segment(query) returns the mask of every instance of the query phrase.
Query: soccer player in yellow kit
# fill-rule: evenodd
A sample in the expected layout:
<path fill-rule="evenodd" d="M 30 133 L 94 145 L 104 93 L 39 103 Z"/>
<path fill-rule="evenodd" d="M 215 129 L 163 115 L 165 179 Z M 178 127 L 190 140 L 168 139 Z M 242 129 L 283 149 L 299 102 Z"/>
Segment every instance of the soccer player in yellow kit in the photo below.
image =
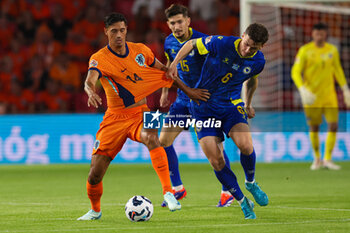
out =
<path fill-rule="evenodd" d="M 350 108 L 350 93 L 343 70 L 341 66 L 338 50 L 334 45 L 326 42 L 327 36 L 327 25 L 323 23 L 318 23 L 313 26 L 312 35 L 313 40 L 300 48 L 298 52 L 291 72 L 292 78 L 300 93 L 310 131 L 310 138 L 314 153 L 314 161 L 309 169 L 313 170 L 317 170 L 323 167 L 333 170 L 339 170 L 340 166 L 335 164 L 331 161 L 332 157 L 332 153 L 336 140 L 336 134 L 338 126 L 338 107 L 337 96 L 334 82 L 334 78 L 342 89 L 346 106 Z M 323 114 L 328 125 L 328 130 L 325 147 L 324 159 L 322 163 L 319 147 L 319 138 L 318 134 Z"/>

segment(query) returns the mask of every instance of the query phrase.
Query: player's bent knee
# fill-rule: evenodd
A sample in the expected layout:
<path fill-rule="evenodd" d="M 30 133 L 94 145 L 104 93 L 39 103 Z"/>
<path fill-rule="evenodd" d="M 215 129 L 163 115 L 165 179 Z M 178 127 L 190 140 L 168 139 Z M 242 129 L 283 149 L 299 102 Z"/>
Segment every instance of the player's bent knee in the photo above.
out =
<path fill-rule="evenodd" d="M 88 181 L 91 185 L 95 185 L 101 182 L 103 177 L 103 176 L 92 171 L 92 172 L 89 173 Z"/>
<path fill-rule="evenodd" d="M 160 147 L 160 143 L 157 135 L 155 134 L 147 134 L 144 139 L 144 143 L 147 147 L 149 150 L 156 149 L 154 148 Z"/>
<path fill-rule="evenodd" d="M 250 155 L 253 151 L 253 145 L 249 143 L 248 143 L 238 146 L 242 154 L 246 155 Z"/>
<path fill-rule="evenodd" d="M 215 171 L 220 171 L 224 168 L 225 164 L 225 160 L 220 158 L 221 159 L 218 159 L 214 158 L 216 159 L 212 159 L 211 158 L 210 163 Z"/>
<path fill-rule="evenodd" d="M 159 141 L 160 141 L 160 145 L 163 147 L 168 147 L 172 145 L 172 142 L 169 140 L 162 138 L 160 138 Z"/>

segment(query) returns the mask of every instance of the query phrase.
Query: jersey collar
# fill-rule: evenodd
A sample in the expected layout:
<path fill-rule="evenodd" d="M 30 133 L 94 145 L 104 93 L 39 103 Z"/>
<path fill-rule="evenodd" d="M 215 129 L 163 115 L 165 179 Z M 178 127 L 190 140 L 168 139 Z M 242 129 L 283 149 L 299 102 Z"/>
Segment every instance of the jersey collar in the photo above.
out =
<path fill-rule="evenodd" d="M 189 35 L 188 39 L 182 42 L 176 37 L 174 33 L 173 34 L 174 38 L 181 44 L 185 43 L 186 42 L 192 37 L 193 33 L 193 31 L 191 27 L 189 27 Z"/>
<path fill-rule="evenodd" d="M 235 42 L 234 40 L 235 49 L 237 53 L 240 57 L 241 58 L 250 58 L 254 57 L 257 53 L 256 51 L 253 55 L 244 57 L 240 54 L 238 48 L 239 44 L 242 40 L 241 37 L 239 40 L 238 38 Z"/>
<path fill-rule="evenodd" d="M 114 51 L 112 49 L 109 45 L 109 43 L 107 46 L 108 50 L 115 55 L 120 58 L 124 58 L 128 56 L 129 52 L 128 46 L 126 42 L 125 44 L 126 48 L 126 52 L 125 55 L 120 55 L 118 54 Z"/>

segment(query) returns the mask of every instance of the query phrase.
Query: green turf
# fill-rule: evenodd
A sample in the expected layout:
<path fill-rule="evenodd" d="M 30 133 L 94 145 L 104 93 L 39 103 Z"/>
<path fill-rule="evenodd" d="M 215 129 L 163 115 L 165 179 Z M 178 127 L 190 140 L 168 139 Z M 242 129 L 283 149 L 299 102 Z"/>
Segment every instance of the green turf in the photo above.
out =
<path fill-rule="evenodd" d="M 13 166 L 0 166 L 0 232 L 167 232 L 198 232 L 202 233 L 211 232 L 260 232 L 350 232 L 350 162 L 339 163 L 343 168 L 339 171 L 330 171 L 326 170 L 314 171 L 309 170 L 309 163 L 257 164 L 257 180 L 269 196 L 270 204 L 266 207 L 255 206 L 255 210 L 258 220 L 244 220 L 242 212 L 236 202 L 230 208 L 216 208 L 219 196 L 220 186 L 212 170 L 208 164 L 181 164 L 182 178 L 188 192 L 188 197 L 182 201 L 182 211 L 172 212 L 159 206 L 162 200 L 160 184 L 151 165 L 111 165 L 104 179 L 104 193 L 102 199 L 102 205 L 103 215 L 101 220 L 89 222 L 76 221 L 76 219 L 87 212 L 90 206 L 86 193 L 85 184 L 90 165 Z M 143 195 L 151 199 L 155 207 L 152 219 L 148 222 L 132 223 L 125 217 L 124 206 L 128 199 L 134 195 Z M 243 188 L 244 178 L 240 164 L 231 164 Z M 242 190 L 248 197 L 253 198 L 244 188 Z"/>

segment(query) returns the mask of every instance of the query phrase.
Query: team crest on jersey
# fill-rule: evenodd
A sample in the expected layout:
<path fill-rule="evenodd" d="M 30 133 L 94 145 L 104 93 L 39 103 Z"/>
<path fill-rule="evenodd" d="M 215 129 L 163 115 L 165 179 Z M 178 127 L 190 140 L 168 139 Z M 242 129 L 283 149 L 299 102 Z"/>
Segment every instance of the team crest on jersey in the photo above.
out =
<path fill-rule="evenodd" d="M 174 49 L 171 49 L 171 53 L 173 54 L 177 54 L 176 53 Z"/>
<path fill-rule="evenodd" d="M 97 150 L 99 148 L 100 142 L 99 140 L 96 140 L 94 144 L 94 149 Z"/>
<path fill-rule="evenodd" d="M 90 62 L 90 67 L 97 67 L 98 63 L 96 60 L 92 59 Z"/>
<path fill-rule="evenodd" d="M 223 36 L 218 36 L 218 39 L 221 40 L 223 39 Z"/>
<path fill-rule="evenodd" d="M 135 59 L 135 61 L 139 64 L 137 65 L 144 66 L 145 62 L 145 58 L 144 58 L 143 54 L 138 54 Z"/>
<path fill-rule="evenodd" d="M 245 74 L 249 74 L 251 71 L 251 67 L 244 67 L 243 70 L 244 75 Z"/>
<path fill-rule="evenodd" d="M 238 70 L 240 66 L 237 64 L 233 64 L 232 66 L 232 70 L 233 69 L 237 71 Z"/>
<path fill-rule="evenodd" d="M 205 44 L 207 44 L 211 41 L 212 37 L 213 36 L 210 36 L 205 39 Z"/>

